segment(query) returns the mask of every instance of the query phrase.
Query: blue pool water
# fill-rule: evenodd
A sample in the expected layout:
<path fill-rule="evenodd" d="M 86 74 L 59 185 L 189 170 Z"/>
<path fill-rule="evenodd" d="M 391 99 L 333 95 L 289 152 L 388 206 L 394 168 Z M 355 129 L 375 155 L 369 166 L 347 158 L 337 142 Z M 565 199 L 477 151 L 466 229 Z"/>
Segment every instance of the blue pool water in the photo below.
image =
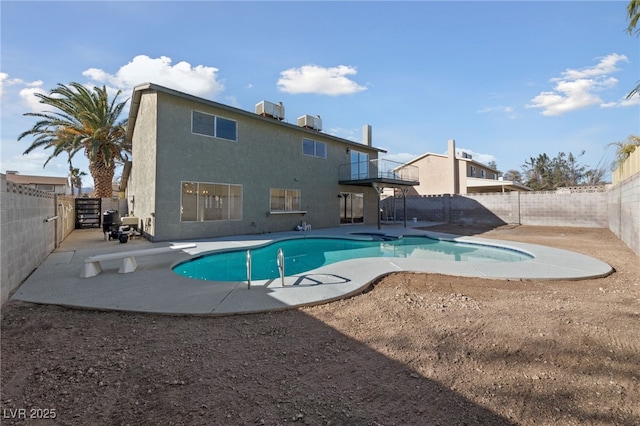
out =
<path fill-rule="evenodd" d="M 393 238 L 371 236 L 371 239 L 357 239 L 310 237 L 277 241 L 261 247 L 251 249 L 252 269 L 252 280 L 274 279 L 279 277 L 277 258 L 278 249 L 282 249 L 284 256 L 284 268 L 286 276 L 300 274 L 330 264 L 350 259 L 390 257 L 468 262 L 515 262 L 529 259 L 533 256 L 518 251 L 476 244 L 436 240 L 431 238 L 417 236 Z M 173 271 L 189 278 L 218 281 L 247 281 L 247 258 L 246 249 L 206 254 L 173 266 Z"/>

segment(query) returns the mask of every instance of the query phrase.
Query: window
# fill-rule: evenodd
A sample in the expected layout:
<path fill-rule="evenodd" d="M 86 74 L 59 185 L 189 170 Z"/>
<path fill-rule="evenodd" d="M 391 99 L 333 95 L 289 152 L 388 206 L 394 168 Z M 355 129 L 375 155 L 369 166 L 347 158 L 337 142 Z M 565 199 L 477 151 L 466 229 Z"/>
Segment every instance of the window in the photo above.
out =
<path fill-rule="evenodd" d="M 53 192 L 54 190 L 54 185 L 48 184 L 36 184 L 36 189 L 47 192 Z"/>
<path fill-rule="evenodd" d="M 493 173 L 492 176 L 493 176 L 493 180 L 497 180 L 498 179 L 498 175 L 495 173 Z"/>
<path fill-rule="evenodd" d="M 192 111 L 192 133 L 229 140 L 236 141 L 237 139 L 237 123 L 236 121 L 213 115 L 203 113 L 196 111 Z"/>
<path fill-rule="evenodd" d="M 350 156 L 351 162 L 351 179 L 365 179 L 369 177 L 369 156 L 368 154 L 352 150 Z"/>
<path fill-rule="evenodd" d="M 481 170 L 481 176 L 482 178 L 486 178 L 487 176 L 486 172 L 485 170 Z"/>
<path fill-rule="evenodd" d="M 199 221 L 242 220 L 242 185 L 193 182 L 182 182 L 181 221 Z"/>
<path fill-rule="evenodd" d="M 474 166 L 470 166 L 470 172 L 469 176 L 471 177 L 475 177 L 476 175 L 476 167 Z"/>
<path fill-rule="evenodd" d="M 327 154 L 326 144 L 325 143 L 312 140 L 308 139 L 303 139 L 303 155 L 312 156 L 320 158 L 326 158 Z"/>
<path fill-rule="evenodd" d="M 295 212 L 300 211 L 300 190 L 294 189 L 270 189 L 270 208 L 271 212 Z"/>

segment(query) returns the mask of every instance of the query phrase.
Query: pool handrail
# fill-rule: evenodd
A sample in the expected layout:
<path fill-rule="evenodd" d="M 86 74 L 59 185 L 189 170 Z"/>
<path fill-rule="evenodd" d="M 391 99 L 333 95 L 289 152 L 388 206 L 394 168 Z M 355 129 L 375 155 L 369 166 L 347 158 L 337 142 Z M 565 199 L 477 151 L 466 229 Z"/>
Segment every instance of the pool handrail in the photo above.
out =
<path fill-rule="evenodd" d="M 281 286 L 284 287 L 284 273 L 285 275 L 284 266 L 284 256 L 282 248 L 279 248 L 277 254 L 277 264 L 281 279 Z"/>
<path fill-rule="evenodd" d="M 250 291 L 251 287 L 251 271 L 252 267 L 251 262 L 251 255 L 250 250 L 247 250 L 246 256 L 247 256 L 246 260 L 247 274 L 248 288 Z"/>

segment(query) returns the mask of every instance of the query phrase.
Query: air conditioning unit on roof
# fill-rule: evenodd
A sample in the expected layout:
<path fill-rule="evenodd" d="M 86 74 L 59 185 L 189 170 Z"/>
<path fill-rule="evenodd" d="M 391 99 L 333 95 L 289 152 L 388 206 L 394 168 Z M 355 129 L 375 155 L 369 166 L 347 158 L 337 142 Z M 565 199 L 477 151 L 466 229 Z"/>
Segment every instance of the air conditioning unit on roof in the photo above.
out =
<path fill-rule="evenodd" d="M 273 118 L 279 120 L 283 120 L 285 111 L 284 105 L 280 102 L 276 104 L 266 101 L 262 101 L 255 105 L 255 110 L 256 114 L 266 117 Z"/>
<path fill-rule="evenodd" d="M 319 115 L 315 117 L 309 115 L 305 115 L 297 118 L 297 125 L 303 127 L 311 129 L 318 131 L 322 131 L 322 123 L 321 119 Z"/>

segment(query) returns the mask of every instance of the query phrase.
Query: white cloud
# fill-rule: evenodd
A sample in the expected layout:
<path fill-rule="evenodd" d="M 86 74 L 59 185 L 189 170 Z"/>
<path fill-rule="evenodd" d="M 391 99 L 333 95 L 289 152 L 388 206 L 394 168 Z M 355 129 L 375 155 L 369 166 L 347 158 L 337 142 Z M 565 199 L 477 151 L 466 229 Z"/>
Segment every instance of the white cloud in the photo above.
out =
<path fill-rule="evenodd" d="M 362 142 L 362 135 L 361 131 L 353 129 L 346 129 L 338 127 L 333 127 L 325 131 L 329 134 L 338 137 L 356 142 Z"/>
<path fill-rule="evenodd" d="M 4 88 L 16 85 L 24 85 L 25 83 L 23 80 L 15 78 L 9 78 L 9 75 L 6 73 L 0 72 L 0 96 L 5 93 L 4 92 Z"/>
<path fill-rule="evenodd" d="M 518 116 L 514 108 L 509 106 L 497 106 L 493 107 L 486 107 L 476 111 L 481 114 L 494 113 L 505 114 L 508 118 L 513 119 L 517 118 Z"/>
<path fill-rule="evenodd" d="M 596 93 L 615 86 L 619 81 L 615 78 L 608 75 L 618 70 L 616 64 L 627 61 L 627 57 L 614 53 L 602 58 L 597 65 L 579 70 L 569 69 L 563 72 L 561 76 L 550 80 L 556 84 L 553 90 L 542 92 L 531 100 L 527 107 L 532 108 L 541 108 L 544 116 L 555 116 L 594 105 L 609 106 Z"/>
<path fill-rule="evenodd" d="M 601 108 L 627 107 L 640 105 L 640 93 L 636 93 L 628 99 L 626 96 L 616 101 L 607 102 L 600 105 Z"/>
<path fill-rule="evenodd" d="M 366 90 L 366 87 L 360 86 L 346 76 L 355 75 L 357 72 L 355 68 L 343 65 L 340 65 L 336 67 L 326 68 L 314 65 L 306 65 L 299 68 L 293 68 L 280 72 L 281 76 L 277 84 L 280 91 L 293 94 L 312 93 L 334 96 L 357 93 Z"/>
<path fill-rule="evenodd" d="M 423 154 L 401 153 L 382 153 L 378 156 L 387 160 L 392 161 L 403 164 L 414 159 Z"/>
<path fill-rule="evenodd" d="M 463 148 L 457 148 L 456 151 L 459 152 L 464 152 L 470 155 L 474 161 L 476 161 L 482 164 L 489 165 L 487 164 L 493 161 L 496 161 L 496 157 L 494 155 L 475 152 L 469 149 Z"/>
<path fill-rule="evenodd" d="M 40 99 L 35 96 L 36 93 L 43 94 L 47 94 L 47 92 L 41 87 L 43 83 L 42 81 L 38 81 L 39 85 L 24 88 L 20 90 L 19 95 L 22 101 L 22 104 L 26 106 L 32 112 L 42 112 L 46 111 L 48 107 L 45 105 L 40 103 Z"/>
<path fill-rule="evenodd" d="M 43 105 L 39 103 L 39 99 L 33 95 L 36 93 L 41 93 L 45 95 L 46 91 L 42 89 L 43 81 L 39 80 L 31 82 L 27 82 L 19 78 L 10 78 L 7 73 L 0 73 L 0 96 L 7 94 L 5 89 L 12 87 L 16 87 L 21 88 L 18 93 L 23 105 L 29 108 L 30 112 L 43 112 Z"/>
<path fill-rule="evenodd" d="M 51 160 L 43 169 L 43 165 L 51 153 L 46 150 L 38 150 L 26 155 L 15 155 L 7 158 L 3 158 L 0 164 L 0 169 L 3 173 L 9 170 L 17 171 L 24 175 L 51 176 L 65 176 L 68 172 L 68 167 L 65 154 L 56 159 Z M 24 150 L 28 147 L 25 143 Z"/>
<path fill-rule="evenodd" d="M 613 53 L 601 59 L 601 60 L 595 67 L 588 67 L 581 70 L 576 70 L 568 69 L 563 73 L 562 77 L 556 80 L 575 80 L 595 77 L 607 75 L 619 70 L 616 66 L 618 62 L 627 62 L 628 58 L 624 55 Z"/>
<path fill-rule="evenodd" d="M 126 93 L 131 92 L 134 86 L 148 82 L 153 83 L 197 96 L 209 96 L 214 97 L 224 90 L 224 84 L 217 79 L 218 68 L 199 65 L 193 67 L 188 63 L 183 61 L 173 65 L 171 58 L 164 56 L 157 58 L 151 58 L 145 55 L 138 55 L 130 62 L 122 67 L 114 74 L 110 74 L 103 70 L 95 68 L 88 69 L 83 72 L 84 76 L 94 81 L 112 86 Z"/>

